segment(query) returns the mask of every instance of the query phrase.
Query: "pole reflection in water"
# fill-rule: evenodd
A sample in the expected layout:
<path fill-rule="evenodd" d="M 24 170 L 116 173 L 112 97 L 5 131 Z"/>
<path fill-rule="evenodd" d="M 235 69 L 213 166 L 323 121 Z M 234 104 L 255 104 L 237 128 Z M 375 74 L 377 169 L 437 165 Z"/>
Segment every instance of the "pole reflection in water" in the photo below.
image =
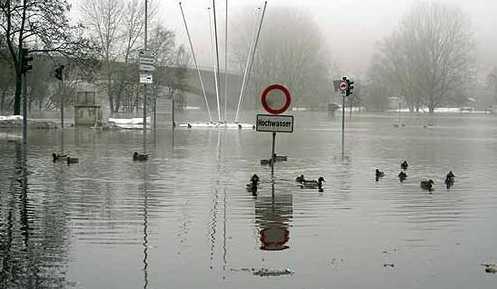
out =
<path fill-rule="evenodd" d="M 51 288 L 66 288 L 67 282 L 65 278 L 64 265 L 66 261 L 65 232 L 64 219 L 52 219 L 53 211 L 48 208 L 48 202 L 44 199 L 38 203 L 43 196 L 38 195 L 30 189 L 28 177 L 29 175 L 26 146 L 19 141 L 14 143 L 14 147 L 8 147 L 7 150 L 11 150 L 14 162 L 11 178 L 0 179 L 0 288 L 41 288 L 47 284 L 51 284 Z M 8 163 L 10 157 L 5 157 L 4 161 Z M 7 185 L 6 190 L 2 189 L 3 185 Z M 58 206 L 63 206 L 62 201 Z"/>
<path fill-rule="evenodd" d="M 213 261 L 215 253 L 215 245 L 217 229 L 217 215 L 219 203 L 219 191 L 218 189 L 220 185 L 220 179 L 219 179 L 221 167 L 222 144 L 221 139 L 221 132 L 222 131 L 218 130 L 217 138 L 216 155 L 216 160 L 217 164 L 216 169 L 217 171 L 216 176 L 219 176 L 216 180 L 214 191 L 214 195 L 213 206 L 210 213 L 211 214 L 210 229 L 210 243 L 211 241 L 210 250 L 210 269 L 213 270 Z"/>
<path fill-rule="evenodd" d="M 28 174 L 26 158 L 26 146 L 25 144 L 21 146 L 20 144 L 16 143 L 16 149 L 17 169 L 20 173 L 18 180 L 21 186 L 21 193 L 20 197 L 21 205 L 20 214 L 21 228 L 22 234 L 24 238 L 24 243 L 25 249 L 28 249 L 29 234 L 30 228 L 28 212 L 28 180 L 27 176 Z"/>
<path fill-rule="evenodd" d="M 142 242 L 143 248 L 143 261 L 144 283 L 143 289 L 148 288 L 148 250 L 149 246 L 148 235 L 148 203 L 147 180 L 147 165 L 144 161 L 143 166 L 143 244 Z"/>
<path fill-rule="evenodd" d="M 289 226 L 293 216 L 293 197 L 291 194 L 279 193 L 274 193 L 274 185 L 272 188 L 272 196 L 258 196 L 255 202 L 255 210 L 256 226 L 258 227 L 261 244 L 260 249 L 263 250 L 272 250 L 270 251 L 284 250 L 290 248 L 287 244 L 290 238 Z"/>

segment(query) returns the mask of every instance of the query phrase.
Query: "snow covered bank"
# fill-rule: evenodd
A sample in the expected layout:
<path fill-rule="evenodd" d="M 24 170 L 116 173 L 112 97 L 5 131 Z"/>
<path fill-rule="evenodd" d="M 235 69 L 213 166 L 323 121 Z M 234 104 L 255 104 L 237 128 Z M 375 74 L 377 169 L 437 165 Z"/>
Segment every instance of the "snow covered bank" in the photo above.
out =
<path fill-rule="evenodd" d="M 21 129 L 22 127 L 23 117 L 19 115 L 10 115 L 8 116 L 0 116 L 0 129 Z M 33 129 L 54 129 L 58 128 L 58 124 L 54 121 L 42 120 L 32 119 L 28 119 L 28 128 Z"/>

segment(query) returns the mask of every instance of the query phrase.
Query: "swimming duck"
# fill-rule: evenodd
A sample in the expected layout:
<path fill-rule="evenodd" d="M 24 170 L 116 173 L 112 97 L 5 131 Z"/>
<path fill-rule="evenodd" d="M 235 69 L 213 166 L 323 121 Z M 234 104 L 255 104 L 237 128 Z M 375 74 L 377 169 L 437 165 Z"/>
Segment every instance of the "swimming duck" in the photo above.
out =
<path fill-rule="evenodd" d="M 400 182 L 402 182 L 407 178 L 407 174 L 403 171 L 401 171 L 398 175 L 398 176 L 400 180 Z"/>
<path fill-rule="evenodd" d="M 319 177 L 318 180 L 303 180 L 301 183 L 301 188 L 304 189 L 319 189 L 320 193 L 321 192 L 323 191 L 322 187 L 322 183 L 325 182 L 325 181 L 324 177 Z"/>
<path fill-rule="evenodd" d="M 147 161 L 149 156 L 148 154 L 139 154 L 138 152 L 134 152 L 133 156 L 133 160 L 136 161 Z"/>
<path fill-rule="evenodd" d="M 54 163 L 58 161 L 59 160 L 61 160 L 67 158 L 67 154 L 63 155 L 54 153 L 52 153 L 53 161 Z"/>
<path fill-rule="evenodd" d="M 497 273 L 497 265 L 495 264 L 480 264 L 485 267 L 485 272 L 488 273 L 493 273 L 493 274 Z"/>
<path fill-rule="evenodd" d="M 406 160 L 404 160 L 401 164 L 401 169 L 403 170 L 407 170 L 408 166 L 408 164 Z"/>
<path fill-rule="evenodd" d="M 242 130 L 240 129 L 242 129 L 242 125 L 240 124 L 238 124 L 238 129 Z"/>
<path fill-rule="evenodd" d="M 375 177 L 377 182 L 379 179 L 379 178 L 384 177 L 384 172 L 379 170 L 380 169 L 376 169 L 375 172 Z"/>
<path fill-rule="evenodd" d="M 79 163 L 79 159 L 77 158 L 67 156 L 67 163 L 68 165 L 72 164 Z"/>
<path fill-rule="evenodd" d="M 188 128 L 192 128 L 192 125 L 189 123 L 187 123 L 187 126 Z"/>
<path fill-rule="evenodd" d="M 274 160 L 277 161 L 287 161 L 287 156 L 281 155 L 279 155 L 275 154 L 274 156 Z"/>
<path fill-rule="evenodd" d="M 302 175 L 299 176 L 294 180 L 299 183 L 303 183 L 305 180 L 303 173 Z"/>
<path fill-rule="evenodd" d="M 434 189 L 432 189 L 434 183 L 435 182 L 431 179 L 427 180 L 422 180 L 420 184 L 420 186 L 421 188 L 430 192 Z"/>
<path fill-rule="evenodd" d="M 454 184 L 455 180 L 455 176 L 452 171 L 449 171 L 449 172 L 446 176 L 445 182 L 447 189 L 450 189 Z"/>
<path fill-rule="evenodd" d="M 272 161 L 271 159 L 262 159 L 260 162 L 261 165 L 271 165 Z"/>

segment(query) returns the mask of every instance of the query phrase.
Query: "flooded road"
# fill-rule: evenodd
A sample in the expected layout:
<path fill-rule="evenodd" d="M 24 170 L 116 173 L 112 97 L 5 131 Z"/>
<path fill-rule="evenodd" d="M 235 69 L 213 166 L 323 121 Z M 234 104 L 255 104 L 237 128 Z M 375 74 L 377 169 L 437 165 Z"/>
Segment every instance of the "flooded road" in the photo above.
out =
<path fill-rule="evenodd" d="M 64 133 L 64 150 L 81 159 L 78 164 L 53 163 L 50 154 L 61 150 L 60 131 L 31 131 L 26 152 L 16 137 L 0 134 L 0 216 L 1 288 L 297 288 L 493 288 L 497 282 L 497 275 L 485 273 L 480 263 L 497 263 L 497 117 L 477 115 L 402 115 L 406 127 L 395 128 L 397 115 L 376 115 L 356 114 L 346 126 L 345 153 L 342 158 L 340 147 L 340 117 L 329 119 L 327 113 L 297 113 L 295 117 L 295 133 L 276 136 L 276 152 L 288 156 L 288 161 L 276 163 L 274 189 L 270 180 L 270 167 L 260 165 L 260 160 L 271 155 L 271 134 L 245 130 L 176 129 L 174 135 L 170 129 L 162 128 L 147 137 L 147 149 L 152 155 L 148 162 L 132 162 L 132 152 L 143 150 L 141 131 L 98 131 L 90 129 L 67 129 Z M 324 192 L 299 188 L 294 180 L 300 173 L 311 179 L 325 176 Z M 262 180 L 256 199 L 244 187 L 255 172 Z M 430 194 L 419 187 L 422 178 L 433 178 L 435 190 Z M 454 187 L 447 191 L 443 182 L 449 169 L 457 176 Z M 409 162 L 406 181 L 399 183 L 400 162 L 405 159 Z M 376 182 L 374 176 L 375 167 L 384 170 L 385 176 Z"/>

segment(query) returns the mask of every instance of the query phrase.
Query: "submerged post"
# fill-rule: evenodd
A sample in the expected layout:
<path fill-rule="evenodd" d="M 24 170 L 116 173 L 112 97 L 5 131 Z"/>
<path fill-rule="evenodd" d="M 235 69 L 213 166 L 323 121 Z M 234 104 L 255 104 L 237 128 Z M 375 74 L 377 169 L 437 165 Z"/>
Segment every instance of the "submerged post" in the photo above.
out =
<path fill-rule="evenodd" d="M 273 132 L 272 135 L 272 145 L 271 162 L 271 175 L 272 181 L 274 184 L 274 172 L 275 154 L 275 144 L 276 132 Z"/>

